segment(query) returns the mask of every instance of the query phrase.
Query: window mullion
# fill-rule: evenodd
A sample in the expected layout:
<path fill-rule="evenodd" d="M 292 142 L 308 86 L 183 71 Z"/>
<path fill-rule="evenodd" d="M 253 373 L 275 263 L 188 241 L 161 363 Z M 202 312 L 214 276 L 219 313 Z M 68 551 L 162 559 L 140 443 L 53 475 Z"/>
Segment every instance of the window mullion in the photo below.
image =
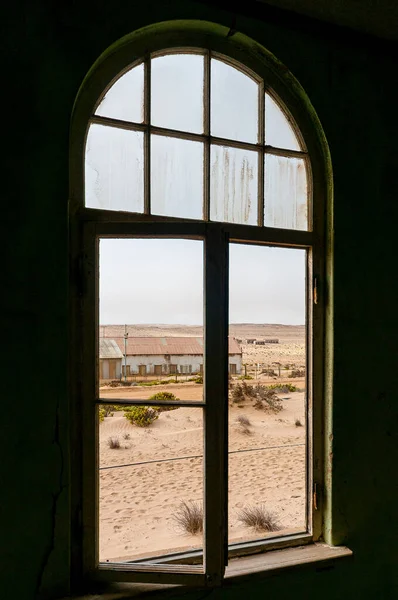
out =
<path fill-rule="evenodd" d="M 216 584 L 222 580 L 227 559 L 227 501 L 228 480 L 227 467 L 227 437 L 228 429 L 227 422 L 228 400 L 228 248 L 227 239 L 222 226 L 210 224 L 207 228 L 205 251 L 205 369 L 204 388 L 206 405 L 205 414 L 205 570 L 209 583 Z"/>
<path fill-rule="evenodd" d="M 264 224 L 264 151 L 265 129 L 265 103 L 264 82 L 259 83 L 258 95 L 258 141 L 261 146 L 261 150 L 258 154 L 258 224 L 261 228 Z"/>
<path fill-rule="evenodd" d="M 208 221 L 210 217 L 210 154 L 211 150 L 210 137 L 210 117 L 211 119 L 210 110 L 210 79 L 211 75 L 210 68 L 210 52 L 207 52 L 204 58 L 204 77 L 203 100 L 203 122 L 205 138 L 204 147 L 204 168 L 203 172 L 204 182 L 204 193 L 203 216 L 204 221 Z"/>
<path fill-rule="evenodd" d="M 150 130 L 151 108 L 151 58 L 147 57 L 145 61 L 144 95 L 144 121 L 146 128 L 144 135 L 144 214 L 151 214 L 151 205 L 150 184 L 151 174 L 150 170 L 151 148 L 151 135 Z"/>

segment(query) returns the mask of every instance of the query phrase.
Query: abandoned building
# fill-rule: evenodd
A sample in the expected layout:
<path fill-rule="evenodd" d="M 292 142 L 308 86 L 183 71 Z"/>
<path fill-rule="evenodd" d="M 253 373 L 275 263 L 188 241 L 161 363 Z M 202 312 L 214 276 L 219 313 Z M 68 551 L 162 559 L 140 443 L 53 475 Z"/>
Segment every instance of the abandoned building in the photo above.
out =
<path fill-rule="evenodd" d="M 120 379 L 122 372 L 122 364 L 123 354 L 115 340 L 108 338 L 100 338 L 99 343 L 99 369 L 100 367 L 99 376 L 100 380 L 115 379 Z"/>
<path fill-rule="evenodd" d="M 187 0 L 44 2 L 14 2 L 2 5 L 2 50 L 3 111 L 2 230 L 2 333 L 8 341 L 2 364 L 5 385 L 1 429 L 1 556 L 0 595 L 4 600 L 137 599 L 285 600 L 396 600 L 398 596 L 398 488 L 395 467 L 398 462 L 398 396 L 395 376 L 397 362 L 398 288 L 394 281 L 397 268 L 398 174 L 397 66 L 398 62 L 398 3 L 394 0 Z M 151 221 L 150 200 L 142 191 L 151 176 L 146 167 L 135 188 L 144 211 L 136 222 L 120 210 L 98 211 L 84 207 L 84 148 L 89 119 L 100 120 L 95 114 L 100 96 L 132 62 L 167 49 L 191 49 L 194 45 L 250 70 L 253 85 L 257 84 L 258 65 L 271 60 L 273 68 L 261 71 L 261 89 L 275 88 L 284 108 L 300 124 L 304 149 L 289 152 L 298 164 L 309 149 L 319 176 L 313 178 L 313 206 L 320 206 L 320 220 L 310 220 L 306 230 L 295 230 L 292 246 L 306 249 L 314 236 L 322 258 L 308 273 L 309 303 L 317 313 L 322 352 L 314 355 L 313 372 L 323 374 L 311 407 L 322 434 L 309 438 L 322 457 L 319 463 L 304 455 L 311 468 L 306 509 L 315 516 L 311 523 L 282 543 L 275 532 L 267 534 L 258 554 L 243 557 L 232 547 L 225 580 L 220 576 L 229 557 L 211 542 L 223 523 L 224 496 L 214 497 L 215 485 L 227 481 L 218 437 L 206 438 L 206 448 L 218 457 L 208 465 L 204 504 L 214 525 L 212 532 L 191 538 L 207 557 L 196 564 L 163 564 L 167 584 L 159 583 L 155 566 L 139 564 L 131 577 L 131 564 L 118 564 L 111 574 L 87 539 L 97 534 L 96 502 L 88 502 L 84 489 L 99 478 L 92 465 L 98 452 L 97 438 L 85 435 L 87 423 L 96 414 L 95 362 L 82 369 L 97 351 L 95 293 L 91 284 L 97 260 L 95 235 L 108 235 L 109 223 L 120 226 L 114 236 L 137 235 L 145 225 L 153 237 L 163 234 L 165 223 L 181 231 L 180 214 Z M 142 166 L 151 149 L 142 139 L 148 132 L 148 103 L 143 115 L 143 99 L 152 89 L 143 85 L 134 129 L 122 120 L 131 107 L 107 122 L 113 133 L 122 121 L 124 144 L 119 163 Z M 285 229 L 265 227 L 256 197 L 250 205 L 258 224 L 230 224 L 232 244 L 240 227 L 244 243 L 257 243 L 255 231 L 263 244 L 277 244 Z M 251 136 L 235 143 L 237 153 L 249 146 L 261 189 L 265 167 L 262 153 L 272 152 L 252 127 Z M 198 146 L 210 173 L 210 120 L 195 128 L 190 120 L 184 143 Z M 217 222 L 207 223 L 209 202 L 198 217 L 188 214 L 185 235 L 203 237 Z M 122 509 L 128 526 L 135 503 L 135 481 L 127 476 L 132 494 Z M 208 300 L 212 287 L 208 284 L 205 297 L 215 323 L 227 315 L 217 313 L 219 304 Z M 220 422 L 218 396 L 202 410 Z M 263 445 L 257 431 L 243 439 L 249 449 Z M 91 236 L 87 248 L 71 251 L 88 230 Z M 180 488 L 172 473 L 170 485 L 183 499 L 192 500 Z M 32 365 L 26 373 L 21 367 L 21 347 Z M 123 463 L 124 449 L 108 451 L 116 462 Z M 263 451 L 263 457 L 273 453 L 290 454 L 292 447 Z M 153 137 L 179 137 L 180 131 L 163 131 Z M 212 329 L 212 348 L 218 357 L 220 344 Z M 215 276 L 212 283 L 221 298 L 224 291 Z M 233 120 L 233 126 L 245 125 L 247 114 Z M 293 419 L 282 425 L 297 436 Z M 295 479 L 295 471 L 283 471 L 282 479 Z M 151 478 L 152 493 L 157 495 L 156 478 Z M 215 374 L 215 386 L 222 386 L 221 375 Z M 213 251 L 212 269 L 221 253 Z M 164 505 L 165 517 L 173 519 L 169 507 Z M 213 249 L 220 243 L 221 236 L 212 238 Z M 140 469 L 140 479 L 147 478 L 146 467 Z M 270 499 L 264 484 L 264 503 Z M 288 281 L 287 294 L 295 294 Z"/>
<path fill-rule="evenodd" d="M 126 359 L 127 375 L 138 375 L 142 376 L 151 375 L 160 376 L 174 374 L 197 374 L 203 372 L 203 338 L 199 337 L 137 337 L 129 336 L 127 343 L 127 355 Z M 234 374 L 240 374 L 242 365 L 242 352 L 234 337 L 229 337 L 229 373 Z M 124 353 L 125 338 L 115 338 L 112 342 L 117 346 L 120 352 Z M 122 372 L 124 376 L 125 363 L 123 359 Z"/>

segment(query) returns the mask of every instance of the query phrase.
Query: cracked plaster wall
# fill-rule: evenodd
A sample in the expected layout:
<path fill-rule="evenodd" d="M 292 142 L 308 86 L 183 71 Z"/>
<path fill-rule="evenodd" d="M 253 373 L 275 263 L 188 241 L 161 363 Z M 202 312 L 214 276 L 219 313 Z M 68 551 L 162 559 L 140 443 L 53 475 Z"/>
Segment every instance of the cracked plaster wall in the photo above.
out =
<path fill-rule="evenodd" d="M 222 3 L 164 2 L 128 3 L 116 0 L 111 3 L 86 1 L 79 3 L 15 3 L 4 8 L 3 40 L 7 57 L 2 66 L 3 98 L 7 101 L 13 91 L 12 108 L 16 120 L 9 119 L 9 110 L 3 111 L 3 220 L 2 237 L 6 268 L 2 271 L 3 338 L 6 348 L 1 426 L 1 571 L 0 596 L 6 600 L 28 600 L 61 596 L 68 592 L 70 576 L 68 405 L 67 397 L 68 295 L 67 199 L 68 195 L 68 127 L 74 99 L 86 72 L 105 48 L 128 32 L 158 19 L 199 18 L 233 26 L 264 45 L 288 66 L 306 90 L 321 120 L 330 145 L 335 179 L 335 340 L 333 476 L 333 534 L 336 540 L 350 545 L 356 556 L 351 563 L 320 572 L 313 569 L 259 583 L 216 592 L 213 598 L 274 597 L 316 598 L 321 590 L 323 598 L 396 598 L 397 590 L 398 485 L 396 479 L 398 415 L 396 371 L 396 346 L 398 291 L 394 281 L 396 269 L 396 224 L 398 216 L 396 85 L 394 81 L 398 51 L 394 45 L 311 24 L 247 2 L 240 5 L 241 14 L 234 14 Z"/>

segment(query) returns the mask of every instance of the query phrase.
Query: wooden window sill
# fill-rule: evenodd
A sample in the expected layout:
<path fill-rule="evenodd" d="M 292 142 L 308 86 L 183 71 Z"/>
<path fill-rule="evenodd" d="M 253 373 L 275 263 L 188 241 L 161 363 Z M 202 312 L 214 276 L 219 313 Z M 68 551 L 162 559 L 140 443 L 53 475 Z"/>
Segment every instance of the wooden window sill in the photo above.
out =
<path fill-rule="evenodd" d="M 319 543 L 298 547 L 280 549 L 246 557 L 231 559 L 227 568 L 223 586 L 231 586 L 247 580 L 260 579 L 276 573 L 311 565 L 318 566 L 329 564 L 341 559 L 350 557 L 353 553 L 349 548 L 341 546 L 334 547 Z M 186 586 L 146 584 L 134 583 L 122 583 L 118 584 L 112 583 L 93 593 L 80 596 L 68 597 L 77 600 L 129 600 L 135 598 L 149 598 L 153 600 L 165 600 L 185 594 L 191 589 Z"/>

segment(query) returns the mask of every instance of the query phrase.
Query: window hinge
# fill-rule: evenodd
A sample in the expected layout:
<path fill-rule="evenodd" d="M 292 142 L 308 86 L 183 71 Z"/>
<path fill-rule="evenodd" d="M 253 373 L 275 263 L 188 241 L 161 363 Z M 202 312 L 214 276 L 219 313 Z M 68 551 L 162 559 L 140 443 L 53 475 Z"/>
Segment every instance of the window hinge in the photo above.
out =
<path fill-rule="evenodd" d="M 318 496 L 317 483 L 314 483 L 313 494 L 313 506 L 314 510 L 318 510 Z"/>
<path fill-rule="evenodd" d="M 313 295 L 313 300 L 314 304 L 317 304 L 318 302 L 318 284 L 317 277 L 314 277 Z"/>

